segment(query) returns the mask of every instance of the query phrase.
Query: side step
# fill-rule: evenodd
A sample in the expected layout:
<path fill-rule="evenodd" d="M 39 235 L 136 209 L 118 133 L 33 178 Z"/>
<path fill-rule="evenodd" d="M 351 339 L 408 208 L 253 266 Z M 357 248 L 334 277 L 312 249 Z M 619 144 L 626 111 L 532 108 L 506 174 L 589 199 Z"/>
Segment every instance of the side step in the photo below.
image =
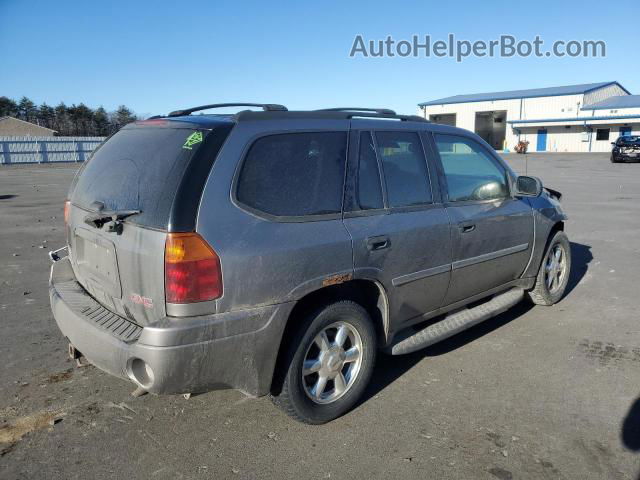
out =
<path fill-rule="evenodd" d="M 441 341 L 465 330 L 481 322 L 499 314 L 518 304 L 524 298 L 524 289 L 515 288 L 495 296 L 491 300 L 472 308 L 463 310 L 450 314 L 444 319 L 421 330 L 406 338 L 402 338 L 385 350 L 392 355 L 399 355 L 411 353 Z"/>

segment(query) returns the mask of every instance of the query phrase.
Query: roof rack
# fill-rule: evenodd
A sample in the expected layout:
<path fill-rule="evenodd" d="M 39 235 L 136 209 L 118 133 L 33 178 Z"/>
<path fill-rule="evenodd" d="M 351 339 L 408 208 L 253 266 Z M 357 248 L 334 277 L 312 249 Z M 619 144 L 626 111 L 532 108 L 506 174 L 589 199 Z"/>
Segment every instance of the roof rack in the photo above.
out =
<path fill-rule="evenodd" d="M 348 112 L 370 112 L 377 113 L 381 115 L 396 115 L 396 112 L 390 109 L 382 108 L 371 108 L 349 107 L 340 107 L 336 108 L 332 108 L 320 109 L 316 111 L 325 111 Z"/>
<path fill-rule="evenodd" d="M 347 120 L 355 118 L 390 119 L 404 121 L 408 121 L 430 123 L 428 119 L 415 115 L 403 115 L 387 113 L 380 113 L 376 110 L 372 109 L 364 111 L 361 109 L 356 111 L 352 110 L 334 109 L 326 109 L 324 110 L 294 111 L 280 111 L 262 112 L 245 110 L 237 113 L 232 117 L 236 121 L 258 120 L 281 119 L 340 119 Z"/>
<path fill-rule="evenodd" d="M 285 106 L 277 104 L 242 103 L 222 103 L 218 104 L 212 104 L 173 111 L 168 114 L 168 117 L 173 117 L 190 115 L 192 113 L 198 111 L 216 108 L 235 107 L 260 107 L 264 111 L 285 111 L 289 110 Z"/>

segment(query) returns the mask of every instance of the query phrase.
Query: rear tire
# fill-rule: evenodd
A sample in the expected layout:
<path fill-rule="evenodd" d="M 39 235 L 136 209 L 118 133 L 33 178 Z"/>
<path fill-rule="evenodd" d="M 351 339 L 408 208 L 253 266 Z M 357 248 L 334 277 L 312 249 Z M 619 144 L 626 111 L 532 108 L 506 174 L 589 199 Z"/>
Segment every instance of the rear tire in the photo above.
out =
<path fill-rule="evenodd" d="M 536 282 L 533 289 L 527 292 L 530 299 L 534 304 L 548 306 L 557 303 L 563 296 L 567 286 L 571 270 L 571 254 L 570 243 L 566 234 L 562 231 L 557 231 L 551 238 L 548 244 L 536 278 Z"/>
<path fill-rule="evenodd" d="M 285 369 L 280 393 L 272 395 L 272 401 L 287 414 L 298 421 L 309 424 L 324 424 L 342 415 L 351 409 L 360 398 L 368 384 L 373 371 L 376 354 L 376 332 L 370 316 L 363 307 L 353 301 L 340 301 L 320 308 L 306 316 L 290 343 L 281 368 Z"/>

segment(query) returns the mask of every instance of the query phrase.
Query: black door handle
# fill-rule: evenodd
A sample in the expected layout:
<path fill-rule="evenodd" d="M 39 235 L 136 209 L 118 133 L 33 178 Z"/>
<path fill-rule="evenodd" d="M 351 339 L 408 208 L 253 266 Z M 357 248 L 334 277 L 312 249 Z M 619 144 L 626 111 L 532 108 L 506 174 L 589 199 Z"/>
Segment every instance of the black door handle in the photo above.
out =
<path fill-rule="evenodd" d="M 375 237 L 368 237 L 366 241 L 367 243 L 367 248 L 371 251 L 379 250 L 387 248 L 390 246 L 390 242 L 388 236 L 377 236 Z"/>
<path fill-rule="evenodd" d="M 475 224 L 468 224 L 464 225 L 461 225 L 462 234 L 463 233 L 468 233 L 474 231 L 476 227 Z"/>

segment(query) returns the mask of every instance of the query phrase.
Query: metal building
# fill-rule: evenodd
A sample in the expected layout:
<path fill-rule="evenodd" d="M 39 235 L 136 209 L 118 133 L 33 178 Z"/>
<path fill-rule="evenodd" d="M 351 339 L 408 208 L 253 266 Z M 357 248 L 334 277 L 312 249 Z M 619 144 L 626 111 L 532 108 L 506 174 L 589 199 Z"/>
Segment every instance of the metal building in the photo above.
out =
<path fill-rule="evenodd" d="M 0 136 L 53 136 L 56 132 L 55 130 L 40 126 L 33 123 L 8 116 L 0 117 Z"/>
<path fill-rule="evenodd" d="M 606 82 L 524 90 L 460 95 L 419 103 L 419 114 L 433 122 L 456 126 L 476 132 L 497 150 L 513 150 L 518 141 L 529 141 L 528 150 L 538 152 L 610 152 L 612 142 L 622 135 L 640 135 L 640 95 L 633 95 L 617 82 Z"/>

